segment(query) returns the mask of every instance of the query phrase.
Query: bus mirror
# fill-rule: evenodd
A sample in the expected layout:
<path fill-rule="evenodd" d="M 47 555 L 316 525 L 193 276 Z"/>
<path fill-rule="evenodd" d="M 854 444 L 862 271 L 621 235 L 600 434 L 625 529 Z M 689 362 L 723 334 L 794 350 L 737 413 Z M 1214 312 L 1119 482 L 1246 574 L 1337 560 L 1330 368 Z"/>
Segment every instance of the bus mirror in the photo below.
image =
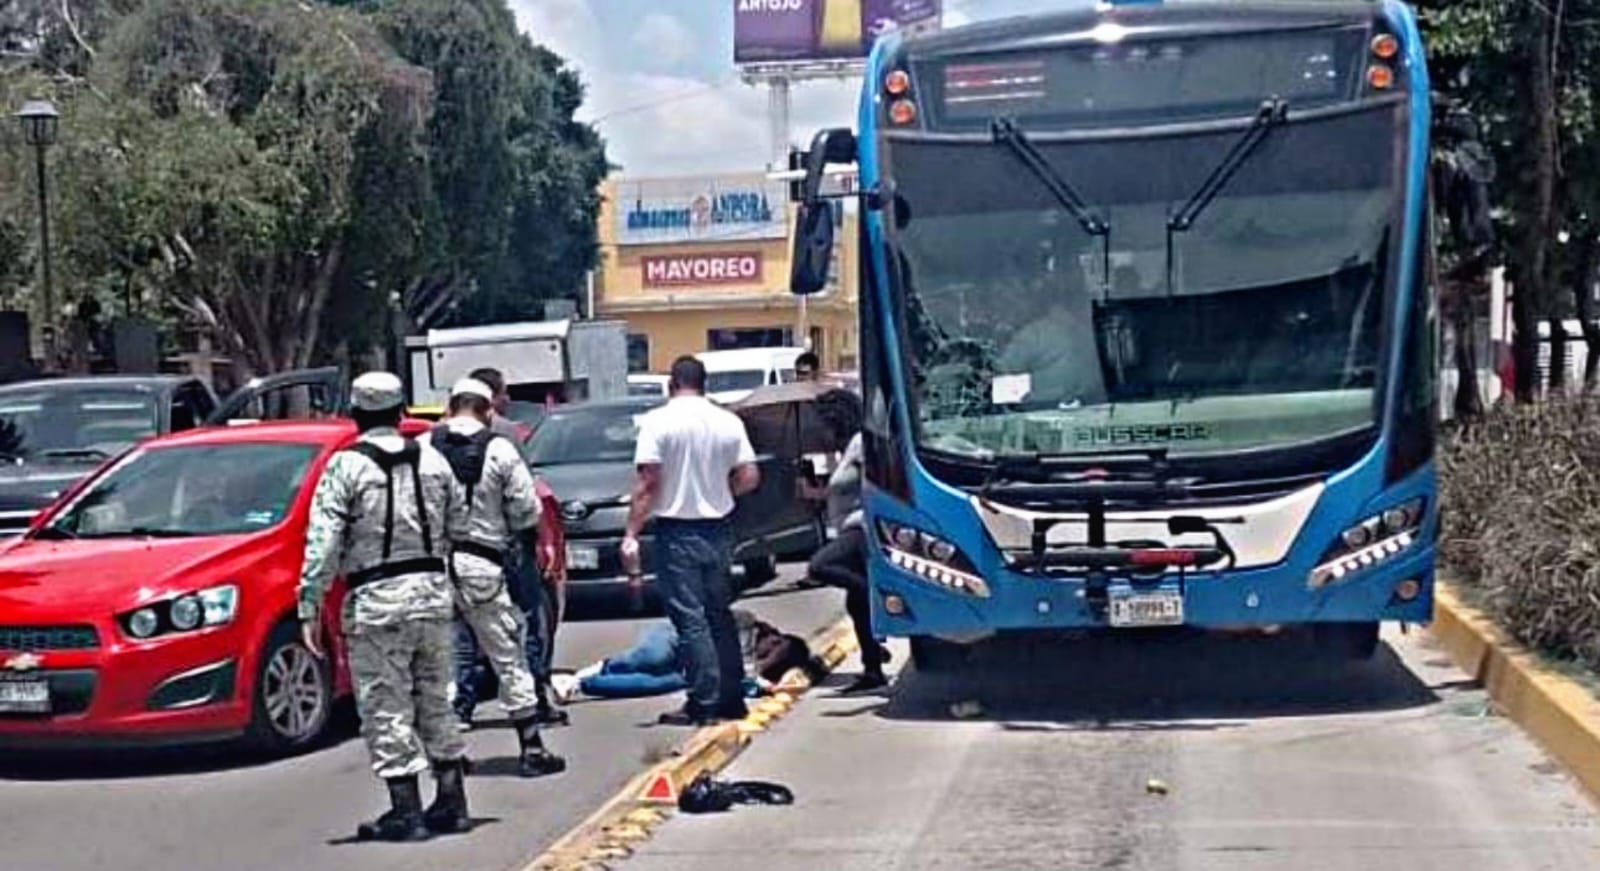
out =
<path fill-rule="evenodd" d="M 813 204 L 821 198 L 821 186 L 827 164 L 854 163 L 857 155 L 856 138 L 851 130 L 844 128 L 832 128 L 820 131 L 815 135 L 810 150 L 801 153 L 797 161 L 803 164 L 804 175 L 800 183 L 799 200 L 802 204 Z"/>
<path fill-rule="evenodd" d="M 790 289 L 793 294 L 802 296 L 816 294 L 823 290 L 828 282 L 834 244 L 834 210 L 827 201 L 812 201 L 799 205 L 791 262 Z"/>

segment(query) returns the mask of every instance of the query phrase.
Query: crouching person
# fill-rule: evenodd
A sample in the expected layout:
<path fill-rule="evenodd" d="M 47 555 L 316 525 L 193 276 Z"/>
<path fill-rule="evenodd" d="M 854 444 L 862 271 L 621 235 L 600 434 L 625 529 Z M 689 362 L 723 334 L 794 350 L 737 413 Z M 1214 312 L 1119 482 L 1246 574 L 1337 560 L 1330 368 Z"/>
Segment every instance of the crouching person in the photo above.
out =
<path fill-rule="evenodd" d="M 492 432 L 488 425 L 493 393 L 490 387 L 469 377 L 453 386 L 447 420 L 434 428 L 426 438 L 444 456 L 453 475 L 454 501 L 460 512 L 453 527 L 450 562 L 460 614 L 496 675 L 500 700 L 514 726 L 520 746 L 519 773 L 526 778 L 555 773 L 565 769 L 565 761 L 545 748 L 539 731 L 539 697 L 525 651 L 528 628 L 521 610 L 513 603 L 508 586 L 507 558 L 516 536 L 537 535 L 540 507 L 532 477 L 519 451 L 509 440 Z"/>

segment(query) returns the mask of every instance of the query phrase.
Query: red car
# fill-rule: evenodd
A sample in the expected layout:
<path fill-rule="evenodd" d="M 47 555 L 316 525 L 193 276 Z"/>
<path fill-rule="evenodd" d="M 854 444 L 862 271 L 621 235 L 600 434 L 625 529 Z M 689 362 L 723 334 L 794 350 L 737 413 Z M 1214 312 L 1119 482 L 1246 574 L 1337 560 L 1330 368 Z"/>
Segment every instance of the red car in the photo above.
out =
<path fill-rule="evenodd" d="M 25 537 L 0 545 L 0 745 L 181 743 L 242 737 L 257 748 L 286 753 L 313 743 L 324 730 L 335 702 L 350 692 L 338 619 L 342 585 L 336 585 L 325 610 L 331 660 L 319 662 L 298 642 L 295 599 L 313 483 L 335 451 L 353 442 L 356 432 L 347 421 L 256 424 L 192 431 L 148 441 L 107 464 L 37 518 Z M 545 499 L 548 512 L 555 516 L 554 496 Z M 424 424 L 407 421 L 411 432 Z"/>

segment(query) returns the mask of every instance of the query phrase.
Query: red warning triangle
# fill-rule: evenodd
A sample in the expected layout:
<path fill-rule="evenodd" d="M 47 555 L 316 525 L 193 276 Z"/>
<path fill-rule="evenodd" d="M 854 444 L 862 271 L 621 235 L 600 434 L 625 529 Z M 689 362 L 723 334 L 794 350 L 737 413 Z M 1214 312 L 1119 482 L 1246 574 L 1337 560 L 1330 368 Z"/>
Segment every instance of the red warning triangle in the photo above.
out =
<path fill-rule="evenodd" d="M 641 800 L 646 801 L 677 803 L 677 788 L 670 774 L 662 772 L 653 776 L 642 793 Z"/>

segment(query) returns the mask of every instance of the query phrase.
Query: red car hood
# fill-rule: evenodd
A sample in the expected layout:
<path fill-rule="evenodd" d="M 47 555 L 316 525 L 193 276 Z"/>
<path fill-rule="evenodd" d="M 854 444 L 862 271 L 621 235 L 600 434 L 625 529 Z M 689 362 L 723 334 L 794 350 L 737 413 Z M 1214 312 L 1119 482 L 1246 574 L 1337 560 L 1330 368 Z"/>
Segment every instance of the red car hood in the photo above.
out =
<path fill-rule="evenodd" d="M 124 612 L 142 603 L 236 579 L 232 575 L 277 545 L 270 534 L 164 539 L 109 539 L 93 541 L 17 541 L 0 548 L 0 620 L 25 623 L 87 619 L 92 616 Z"/>

